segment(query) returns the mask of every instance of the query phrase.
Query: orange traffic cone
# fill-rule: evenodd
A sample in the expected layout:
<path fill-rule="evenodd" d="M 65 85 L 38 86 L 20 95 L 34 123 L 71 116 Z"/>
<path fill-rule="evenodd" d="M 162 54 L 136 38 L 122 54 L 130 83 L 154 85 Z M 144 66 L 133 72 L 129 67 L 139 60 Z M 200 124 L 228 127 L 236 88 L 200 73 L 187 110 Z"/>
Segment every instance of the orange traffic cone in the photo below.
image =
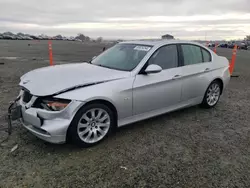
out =
<path fill-rule="evenodd" d="M 52 43 L 50 39 L 48 43 L 49 45 L 49 54 L 50 62 L 50 66 L 53 66 L 53 58 L 52 47 Z"/>
<path fill-rule="evenodd" d="M 233 73 L 235 65 L 237 50 L 237 45 L 235 45 L 233 49 L 232 57 L 229 67 L 229 69 L 231 77 L 239 77 L 239 75 L 233 75 Z"/>
<path fill-rule="evenodd" d="M 214 53 L 217 53 L 217 44 L 215 44 L 214 51 Z"/>

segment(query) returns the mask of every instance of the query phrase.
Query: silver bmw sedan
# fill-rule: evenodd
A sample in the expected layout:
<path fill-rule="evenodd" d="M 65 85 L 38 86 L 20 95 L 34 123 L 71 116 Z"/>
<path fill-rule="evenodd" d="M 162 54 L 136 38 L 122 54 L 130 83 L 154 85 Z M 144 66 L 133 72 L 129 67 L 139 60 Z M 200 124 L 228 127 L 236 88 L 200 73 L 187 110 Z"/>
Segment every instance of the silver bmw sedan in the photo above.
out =
<path fill-rule="evenodd" d="M 22 88 L 16 102 L 16 108 L 11 109 L 11 114 L 21 114 L 15 119 L 20 119 L 24 127 L 38 137 L 48 142 L 55 143 L 63 143 L 69 140 L 73 141 L 77 145 L 85 147 L 95 145 L 104 139 L 116 128 L 139 121 L 176 110 L 199 104 L 206 108 L 214 107 L 218 102 L 222 93 L 230 81 L 229 63 L 226 58 L 217 55 L 209 49 L 200 44 L 191 42 L 176 40 L 146 40 L 140 41 L 122 42 L 110 48 L 87 63 L 60 65 L 42 68 L 29 72 L 21 77 L 20 87 Z"/>

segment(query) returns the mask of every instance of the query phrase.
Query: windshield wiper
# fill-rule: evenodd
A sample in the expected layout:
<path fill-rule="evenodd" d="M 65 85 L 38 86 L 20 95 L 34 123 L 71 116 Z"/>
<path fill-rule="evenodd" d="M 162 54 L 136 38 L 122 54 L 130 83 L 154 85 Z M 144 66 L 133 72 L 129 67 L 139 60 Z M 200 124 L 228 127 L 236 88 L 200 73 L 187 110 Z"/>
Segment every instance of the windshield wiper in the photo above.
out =
<path fill-rule="evenodd" d="M 112 69 L 114 69 L 114 68 L 102 65 L 103 64 L 92 64 L 98 66 L 105 68 Z"/>
<path fill-rule="evenodd" d="M 125 70 L 119 69 L 112 67 L 105 66 L 101 64 L 94 64 L 90 63 L 93 65 L 98 66 L 105 68 L 109 68 L 108 69 L 122 71 L 127 71 Z"/>
<path fill-rule="evenodd" d="M 99 64 L 95 64 L 95 65 L 106 68 L 110 68 L 110 69 L 112 68 Z"/>

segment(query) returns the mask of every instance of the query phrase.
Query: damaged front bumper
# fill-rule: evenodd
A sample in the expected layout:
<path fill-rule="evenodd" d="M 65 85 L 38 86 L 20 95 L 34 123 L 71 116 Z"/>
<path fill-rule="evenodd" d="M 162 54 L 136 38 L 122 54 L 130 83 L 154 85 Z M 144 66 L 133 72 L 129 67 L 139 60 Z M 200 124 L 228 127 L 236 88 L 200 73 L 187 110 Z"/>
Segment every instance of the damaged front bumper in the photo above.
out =
<path fill-rule="evenodd" d="M 24 127 L 33 134 L 39 138 L 45 141 L 58 144 L 66 142 L 67 131 L 70 124 L 72 120 L 76 113 L 84 103 L 79 101 L 71 101 L 67 107 L 61 111 L 50 111 L 42 109 L 30 107 L 33 106 L 29 103 L 25 104 L 22 100 L 22 95 L 10 105 L 8 114 L 9 128 L 9 132 L 11 132 L 12 126 L 12 121 L 19 119 Z M 30 102 L 33 102 L 37 99 L 34 95 Z"/>

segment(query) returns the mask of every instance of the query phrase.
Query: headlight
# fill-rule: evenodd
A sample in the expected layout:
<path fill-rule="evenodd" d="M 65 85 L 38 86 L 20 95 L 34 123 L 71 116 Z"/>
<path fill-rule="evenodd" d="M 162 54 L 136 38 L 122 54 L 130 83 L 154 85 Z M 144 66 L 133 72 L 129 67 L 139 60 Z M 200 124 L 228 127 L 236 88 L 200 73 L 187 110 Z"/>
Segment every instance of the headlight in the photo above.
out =
<path fill-rule="evenodd" d="M 69 100 L 63 99 L 59 99 L 54 98 L 50 99 L 46 99 L 42 100 L 41 106 L 46 109 L 49 110 L 56 111 L 60 111 L 67 107 L 68 105 L 71 101 Z"/>

